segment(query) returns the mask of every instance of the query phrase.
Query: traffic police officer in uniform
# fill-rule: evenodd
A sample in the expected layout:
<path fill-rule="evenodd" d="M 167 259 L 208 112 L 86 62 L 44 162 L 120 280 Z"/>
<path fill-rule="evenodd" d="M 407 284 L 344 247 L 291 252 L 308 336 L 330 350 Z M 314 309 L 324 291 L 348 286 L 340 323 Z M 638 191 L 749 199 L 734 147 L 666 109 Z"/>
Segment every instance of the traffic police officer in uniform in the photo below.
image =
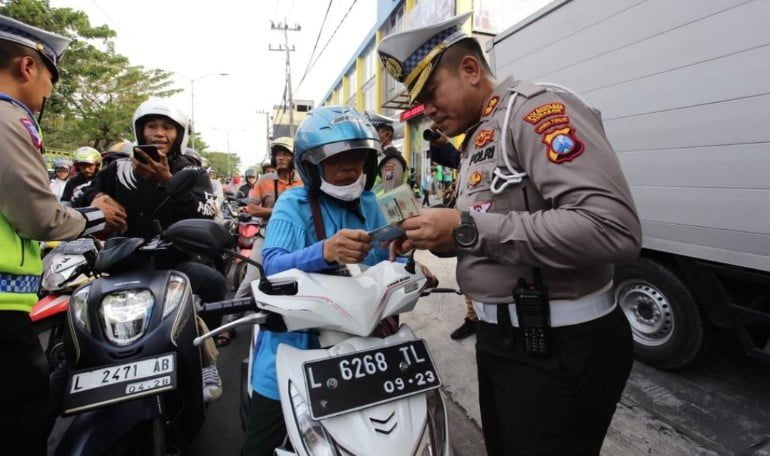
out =
<path fill-rule="evenodd" d="M 393 124 L 395 120 L 386 116 L 370 111 L 366 111 L 365 116 L 375 128 L 379 137 L 382 149 L 382 156 L 378 163 L 378 178 L 375 184 L 375 192 L 379 195 L 393 189 L 406 182 L 408 165 L 398 149 L 392 145 L 394 131 Z"/>
<path fill-rule="evenodd" d="M 101 231 L 107 225 L 118 230 L 125 227 L 125 214 L 120 206 L 106 198 L 96 199 L 93 207 L 74 209 L 63 207 L 49 188 L 47 167 L 42 155 L 42 137 L 33 112 L 40 111 L 58 77 L 57 63 L 70 40 L 44 31 L 4 16 L 0 16 L 0 164 L 0 265 L 0 358 L 4 367 L 0 370 L 0 442 L 6 454 L 45 455 L 47 439 L 48 367 L 28 313 L 37 301 L 37 292 L 42 270 L 39 241 L 69 239 Z"/>
<path fill-rule="evenodd" d="M 414 247 L 457 254 L 457 278 L 463 292 L 470 296 L 480 320 L 477 331 L 477 357 L 480 404 L 485 442 L 489 455 L 598 455 L 632 365 L 632 341 L 629 325 L 611 295 L 613 262 L 635 258 L 641 246 L 641 229 L 630 192 L 616 156 L 605 135 L 599 114 L 573 93 L 511 78 L 495 82 L 477 41 L 459 28 L 470 17 L 469 13 L 427 27 L 390 35 L 383 40 L 377 50 L 387 70 L 407 88 L 410 102 L 424 103 L 425 112 L 448 137 L 466 134 L 462 145 L 456 209 L 429 209 L 403 223 L 407 239 L 395 242 L 397 253 Z"/>

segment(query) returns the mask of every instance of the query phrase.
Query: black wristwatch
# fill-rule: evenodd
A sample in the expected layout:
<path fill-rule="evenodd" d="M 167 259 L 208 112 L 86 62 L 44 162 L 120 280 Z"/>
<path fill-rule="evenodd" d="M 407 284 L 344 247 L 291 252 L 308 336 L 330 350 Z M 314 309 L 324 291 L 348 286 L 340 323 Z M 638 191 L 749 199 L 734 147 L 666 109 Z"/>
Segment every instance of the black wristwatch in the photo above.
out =
<path fill-rule="evenodd" d="M 453 229 L 453 236 L 458 246 L 465 248 L 469 248 L 475 245 L 478 239 L 478 232 L 474 220 L 466 210 L 461 213 L 461 221 L 460 225 Z"/>

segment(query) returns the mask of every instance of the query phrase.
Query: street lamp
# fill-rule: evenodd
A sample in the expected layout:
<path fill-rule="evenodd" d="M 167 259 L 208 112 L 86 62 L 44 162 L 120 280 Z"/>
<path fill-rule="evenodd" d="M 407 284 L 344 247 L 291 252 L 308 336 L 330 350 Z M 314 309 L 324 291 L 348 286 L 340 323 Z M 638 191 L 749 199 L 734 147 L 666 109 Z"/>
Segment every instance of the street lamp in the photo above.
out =
<path fill-rule="evenodd" d="M 195 147 L 195 137 L 191 134 L 195 131 L 194 128 L 195 123 L 194 112 L 194 92 L 195 82 L 204 78 L 212 76 L 229 76 L 229 73 L 210 73 L 194 78 L 190 78 L 180 73 L 176 72 L 174 73 L 182 77 L 190 82 L 191 90 L 191 123 L 190 128 L 192 145 L 193 150 Z"/>

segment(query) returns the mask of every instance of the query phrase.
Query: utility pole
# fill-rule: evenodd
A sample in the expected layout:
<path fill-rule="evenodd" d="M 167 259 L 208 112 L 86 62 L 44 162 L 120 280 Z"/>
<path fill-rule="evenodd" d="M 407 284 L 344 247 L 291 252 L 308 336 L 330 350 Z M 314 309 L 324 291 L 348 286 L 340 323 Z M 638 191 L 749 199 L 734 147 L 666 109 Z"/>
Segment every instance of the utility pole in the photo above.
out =
<path fill-rule="evenodd" d="M 293 137 L 295 128 L 293 118 L 294 107 L 291 80 L 290 52 L 296 51 L 294 45 L 289 46 L 288 32 L 291 31 L 295 32 L 301 30 L 301 26 L 296 23 L 293 27 L 289 27 L 284 17 L 283 23 L 276 23 L 271 20 L 271 30 L 283 30 L 284 34 L 284 44 L 281 44 L 275 47 L 271 44 L 269 44 L 269 51 L 284 51 L 286 54 L 285 70 L 286 76 L 286 82 L 289 110 L 289 126 L 290 136 Z"/>

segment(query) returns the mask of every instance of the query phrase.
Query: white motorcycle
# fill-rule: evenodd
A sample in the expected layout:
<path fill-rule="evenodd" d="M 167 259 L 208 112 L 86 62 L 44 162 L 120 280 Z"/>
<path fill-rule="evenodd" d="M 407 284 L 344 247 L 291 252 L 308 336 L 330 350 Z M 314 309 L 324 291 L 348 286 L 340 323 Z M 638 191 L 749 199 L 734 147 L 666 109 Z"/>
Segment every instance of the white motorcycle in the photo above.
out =
<path fill-rule="evenodd" d="M 317 329 L 322 349 L 302 350 L 285 345 L 279 346 L 276 361 L 281 403 L 290 445 L 276 450 L 275 455 L 340 456 L 367 455 L 447 456 L 452 454 L 444 401 L 439 391 L 441 381 L 425 341 L 417 338 L 408 326 L 404 325 L 393 335 L 382 338 L 369 336 L 381 320 L 413 309 L 420 296 L 429 293 L 424 290 L 428 280 L 413 264 L 382 262 L 372 267 L 355 265 L 345 268 L 343 274 L 309 273 L 293 269 L 253 282 L 252 289 L 259 312 L 234 321 L 198 338 L 197 343 L 226 329 L 245 324 L 264 324 L 280 320 L 288 331 Z M 243 381 L 246 404 L 251 394 L 250 379 L 251 366 L 247 364 Z M 243 309 L 244 303 L 239 303 L 222 312 Z M 453 289 L 436 289 L 431 291 L 459 293 Z M 258 334 L 253 331 L 252 352 Z"/>

